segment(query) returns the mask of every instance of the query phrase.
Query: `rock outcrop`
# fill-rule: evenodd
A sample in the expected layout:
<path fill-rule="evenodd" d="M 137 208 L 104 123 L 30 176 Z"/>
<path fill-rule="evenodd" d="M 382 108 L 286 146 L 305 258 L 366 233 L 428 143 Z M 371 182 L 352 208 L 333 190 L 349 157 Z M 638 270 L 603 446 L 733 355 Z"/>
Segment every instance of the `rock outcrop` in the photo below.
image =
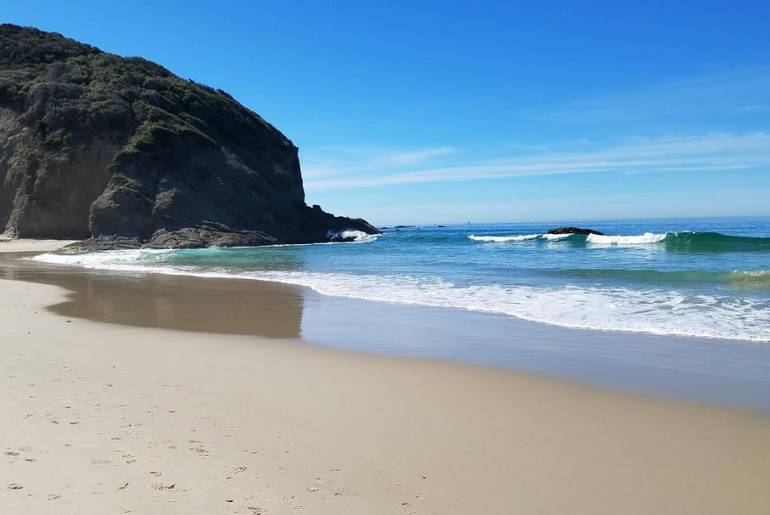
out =
<path fill-rule="evenodd" d="M 600 235 L 605 235 L 602 232 L 595 230 L 587 228 L 582 228 L 569 226 L 567 227 L 559 227 L 548 230 L 548 234 L 572 234 L 587 235 L 591 234 Z"/>
<path fill-rule="evenodd" d="M 328 241 L 341 231 L 355 230 L 370 234 L 379 232 L 364 220 L 332 216 L 317 206 L 306 206 L 297 148 L 281 132 L 223 91 L 177 77 L 161 66 L 138 57 L 123 58 L 56 34 L 7 24 L 0 26 L 0 232 L 13 237 L 85 239 L 80 248 L 175 247 L 227 246 Z"/>

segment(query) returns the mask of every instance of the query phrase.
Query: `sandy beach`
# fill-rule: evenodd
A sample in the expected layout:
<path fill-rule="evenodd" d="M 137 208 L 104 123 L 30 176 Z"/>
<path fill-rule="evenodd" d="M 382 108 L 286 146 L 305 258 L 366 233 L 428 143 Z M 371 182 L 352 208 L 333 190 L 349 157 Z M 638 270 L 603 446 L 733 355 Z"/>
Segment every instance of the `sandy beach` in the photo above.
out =
<path fill-rule="evenodd" d="M 111 323 L 93 321 L 92 305 L 61 286 L 16 280 L 0 281 L 0 410 L 0 512 L 9 514 L 202 513 L 283 514 L 300 512 L 325 514 L 459 513 L 564 514 L 766 514 L 770 503 L 770 418 L 759 413 L 615 392 L 535 375 L 421 359 L 385 357 L 328 349 L 300 341 L 291 307 L 297 293 L 262 283 L 252 284 L 264 302 L 245 307 L 237 284 L 199 278 L 190 289 L 209 283 L 212 294 L 184 307 L 143 287 L 142 277 L 133 278 L 137 288 L 108 304 Z M 227 330 L 235 306 L 254 312 L 253 327 L 270 326 L 262 336 Z M 0 252 L 43 251 L 59 243 L 0 243 Z M 185 280 L 173 284 L 184 298 Z"/>

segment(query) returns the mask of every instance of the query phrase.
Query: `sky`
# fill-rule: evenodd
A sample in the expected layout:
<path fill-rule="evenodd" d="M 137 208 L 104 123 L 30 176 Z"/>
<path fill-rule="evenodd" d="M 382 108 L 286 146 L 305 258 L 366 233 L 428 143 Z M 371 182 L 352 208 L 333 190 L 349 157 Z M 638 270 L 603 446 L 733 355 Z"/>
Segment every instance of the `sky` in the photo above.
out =
<path fill-rule="evenodd" d="M 284 132 L 299 148 L 307 200 L 337 214 L 365 217 L 377 225 L 446 223 L 770 215 L 770 4 L 767 0 L 606 2 L 426 1 L 222 1 L 148 2 L 0 0 L 0 21 L 54 31 L 120 55 L 141 56 L 160 63 L 178 75 L 225 90 Z"/>

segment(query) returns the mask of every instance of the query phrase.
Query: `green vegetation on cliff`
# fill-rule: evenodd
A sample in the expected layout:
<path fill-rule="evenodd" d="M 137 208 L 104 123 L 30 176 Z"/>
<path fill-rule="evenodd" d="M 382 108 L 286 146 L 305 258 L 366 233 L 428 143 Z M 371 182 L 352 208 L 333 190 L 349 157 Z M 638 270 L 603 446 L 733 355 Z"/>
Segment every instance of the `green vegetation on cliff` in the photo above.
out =
<path fill-rule="evenodd" d="M 142 58 L 123 58 L 54 34 L 10 25 L 0 25 L 0 226 L 13 236 L 97 238 L 103 242 L 120 240 L 120 245 L 186 246 L 321 241 L 336 230 L 357 229 L 372 233 L 374 229 L 363 221 L 335 217 L 306 206 L 296 147 L 283 134 L 223 91 L 177 77 L 165 68 Z"/>

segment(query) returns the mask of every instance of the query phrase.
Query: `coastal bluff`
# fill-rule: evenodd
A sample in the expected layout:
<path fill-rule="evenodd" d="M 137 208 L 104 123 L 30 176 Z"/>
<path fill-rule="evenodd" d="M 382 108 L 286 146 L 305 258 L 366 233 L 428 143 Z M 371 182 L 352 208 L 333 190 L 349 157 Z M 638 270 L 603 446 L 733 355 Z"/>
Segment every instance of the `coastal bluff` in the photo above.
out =
<path fill-rule="evenodd" d="M 70 239 L 84 240 L 75 248 L 88 249 L 230 246 L 334 241 L 343 231 L 380 232 L 364 220 L 336 216 L 306 204 L 297 147 L 277 129 L 223 91 L 181 78 L 159 65 L 138 57 L 121 57 L 52 33 L 3 23 L 0 27 L 0 232 L 10 237 Z"/>

